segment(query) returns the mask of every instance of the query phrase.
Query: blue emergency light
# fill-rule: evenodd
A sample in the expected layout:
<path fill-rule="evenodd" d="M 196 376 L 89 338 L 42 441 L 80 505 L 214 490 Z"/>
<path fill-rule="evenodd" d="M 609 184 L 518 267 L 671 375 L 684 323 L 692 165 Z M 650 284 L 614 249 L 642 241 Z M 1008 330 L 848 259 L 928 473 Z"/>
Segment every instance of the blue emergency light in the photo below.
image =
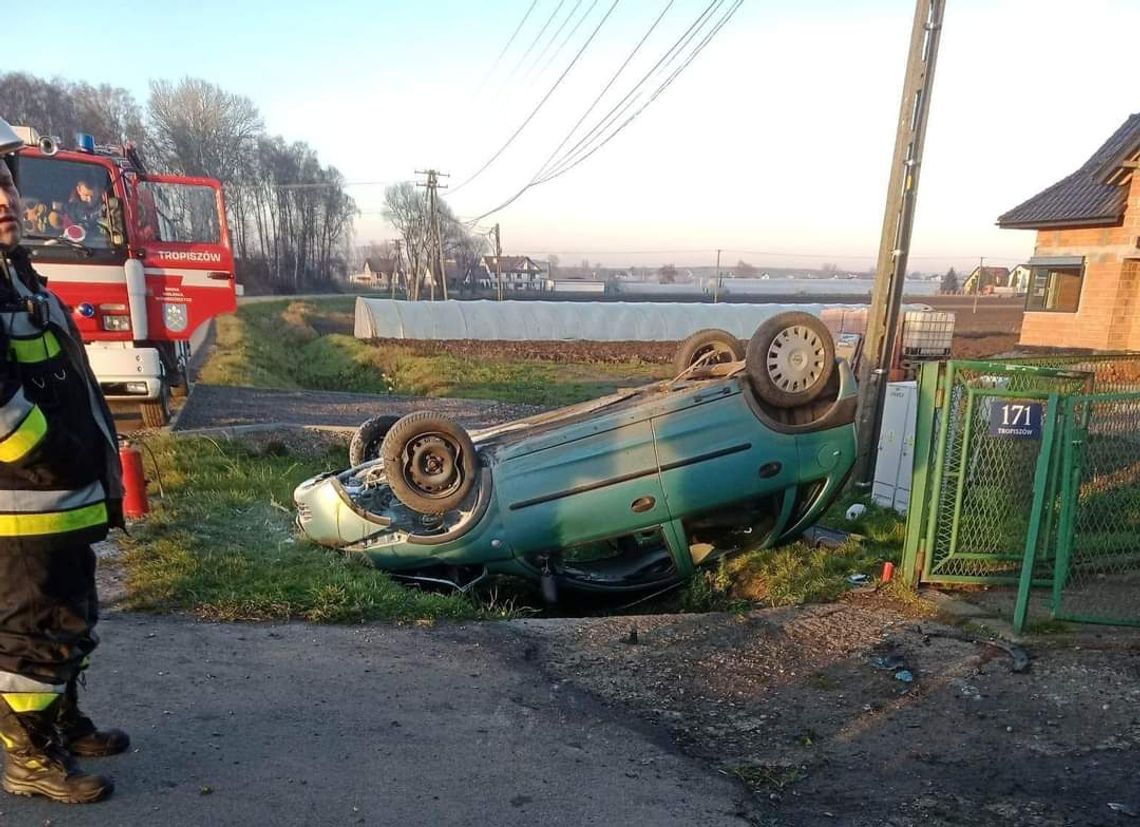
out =
<path fill-rule="evenodd" d="M 76 132 L 75 137 L 76 149 L 79 151 L 93 154 L 95 150 L 95 143 L 94 136 L 88 133 Z"/>

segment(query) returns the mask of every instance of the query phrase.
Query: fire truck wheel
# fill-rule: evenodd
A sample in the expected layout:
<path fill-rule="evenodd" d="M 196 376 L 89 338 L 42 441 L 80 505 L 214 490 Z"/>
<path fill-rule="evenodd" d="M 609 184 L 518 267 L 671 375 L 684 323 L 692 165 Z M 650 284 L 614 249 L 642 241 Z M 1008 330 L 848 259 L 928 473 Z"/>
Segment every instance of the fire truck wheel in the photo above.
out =
<path fill-rule="evenodd" d="M 140 404 L 140 411 L 144 428 L 153 429 L 164 427 L 170 420 L 170 390 L 168 386 L 164 386 L 158 399 L 146 402 Z"/>

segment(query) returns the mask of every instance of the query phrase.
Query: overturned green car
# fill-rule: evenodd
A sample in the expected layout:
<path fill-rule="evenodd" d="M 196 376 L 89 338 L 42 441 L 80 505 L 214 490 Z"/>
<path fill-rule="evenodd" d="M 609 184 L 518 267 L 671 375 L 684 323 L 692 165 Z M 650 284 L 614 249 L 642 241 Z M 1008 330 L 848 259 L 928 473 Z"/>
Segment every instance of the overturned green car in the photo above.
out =
<path fill-rule="evenodd" d="M 811 526 L 842 489 L 855 459 L 856 384 L 848 363 L 836 358 L 830 333 L 819 319 L 806 313 L 782 313 L 761 324 L 745 348 L 727 331 L 703 330 L 682 343 L 675 363 L 677 378 L 472 433 L 428 410 L 398 418 L 379 416 L 364 424 L 354 440 L 351 469 L 323 474 L 301 484 L 294 493 L 299 525 L 316 543 L 367 556 L 375 566 L 396 575 L 467 588 L 489 573 L 513 574 L 538 581 L 549 600 L 561 589 L 626 592 L 670 586 L 728 553 L 786 543 Z"/>

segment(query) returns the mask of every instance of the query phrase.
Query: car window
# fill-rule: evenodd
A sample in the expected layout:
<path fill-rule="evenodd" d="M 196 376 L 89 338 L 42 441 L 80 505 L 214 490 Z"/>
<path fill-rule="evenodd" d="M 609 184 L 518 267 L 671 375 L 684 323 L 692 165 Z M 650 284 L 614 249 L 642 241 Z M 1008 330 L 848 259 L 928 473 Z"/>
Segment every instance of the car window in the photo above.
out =
<path fill-rule="evenodd" d="M 683 525 L 693 562 L 698 565 L 714 560 L 729 553 L 757 547 L 767 539 L 775 526 L 782 504 L 782 495 L 772 495 L 739 501 L 713 511 L 708 511 L 682 520 Z"/>
<path fill-rule="evenodd" d="M 588 582 L 613 584 L 617 585 L 650 582 L 667 578 L 676 573 L 676 567 L 661 527 L 654 528 L 565 547 L 559 557 L 559 569 L 563 576 Z"/>

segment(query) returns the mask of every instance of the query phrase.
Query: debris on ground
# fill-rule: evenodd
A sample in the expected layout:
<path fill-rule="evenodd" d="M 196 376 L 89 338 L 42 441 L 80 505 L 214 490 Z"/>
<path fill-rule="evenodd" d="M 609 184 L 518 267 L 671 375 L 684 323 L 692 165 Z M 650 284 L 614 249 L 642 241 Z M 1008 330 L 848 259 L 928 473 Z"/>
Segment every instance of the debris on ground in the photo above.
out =
<path fill-rule="evenodd" d="M 1030 665 L 1030 657 L 1027 651 L 1022 647 L 997 638 L 981 638 L 962 632 L 951 630 L 924 630 L 920 627 L 916 627 L 917 631 L 922 635 L 926 644 L 929 638 L 939 637 L 998 648 L 1010 655 L 1012 660 L 1011 671 L 1015 673 L 1019 673 L 1027 671 Z"/>

